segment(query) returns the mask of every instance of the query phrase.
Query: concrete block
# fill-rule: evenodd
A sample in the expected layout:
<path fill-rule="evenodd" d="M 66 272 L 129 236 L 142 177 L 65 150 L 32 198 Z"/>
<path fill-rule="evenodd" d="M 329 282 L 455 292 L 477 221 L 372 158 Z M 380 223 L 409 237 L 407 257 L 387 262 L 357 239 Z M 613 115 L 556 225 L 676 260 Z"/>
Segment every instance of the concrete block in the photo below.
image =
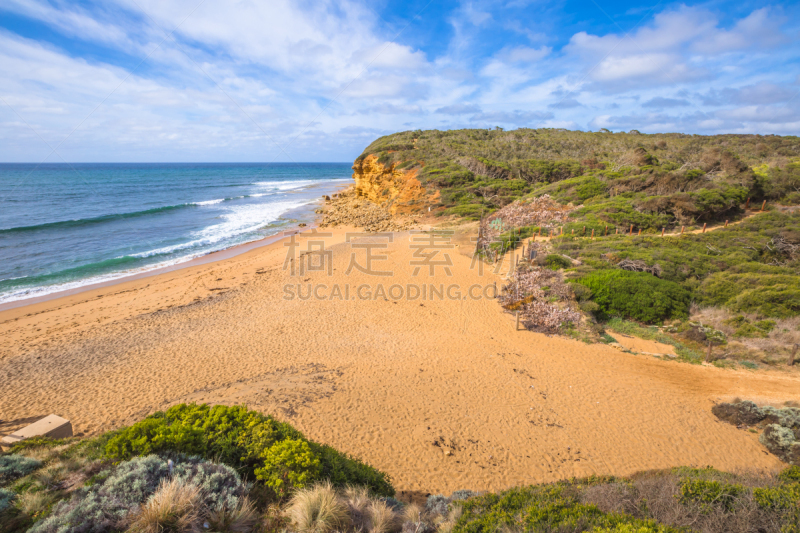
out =
<path fill-rule="evenodd" d="M 56 415 L 52 414 L 15 432 L 0 439 L 0 444 L 6 447 L 11 446 L 23 440 L 34 437 L 48 437 L 56 439 L 71 437 L 73 434 L 73 429 L 70 421 Z"/>

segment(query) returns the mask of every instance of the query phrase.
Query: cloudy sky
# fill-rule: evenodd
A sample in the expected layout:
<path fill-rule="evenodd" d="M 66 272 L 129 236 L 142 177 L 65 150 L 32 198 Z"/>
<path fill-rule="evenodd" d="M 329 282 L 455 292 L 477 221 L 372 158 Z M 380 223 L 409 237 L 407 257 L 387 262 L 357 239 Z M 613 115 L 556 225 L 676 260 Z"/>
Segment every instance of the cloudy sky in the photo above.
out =
<path fill-rule="evenodd" d="M 130 161 L 352 161 L 376 136 L 408 129 L 480 127 L 561 127 L 570 129 L 654 132 L 800 134 L 800 4 L 721 0 L 699 3 L 546 0 L 450 1 L 434 0 L 318 1 L 288 0 L 115 0 L 93 1 L 1 0 L 0 11 L 0 160 L 4 162 Z"/>

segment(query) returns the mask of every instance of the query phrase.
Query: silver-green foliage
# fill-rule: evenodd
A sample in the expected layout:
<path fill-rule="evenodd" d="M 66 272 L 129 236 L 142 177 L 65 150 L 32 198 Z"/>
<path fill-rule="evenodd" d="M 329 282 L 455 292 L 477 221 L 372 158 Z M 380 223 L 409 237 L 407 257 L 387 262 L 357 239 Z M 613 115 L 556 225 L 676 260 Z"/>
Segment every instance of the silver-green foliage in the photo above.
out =
<path fill-rule="evenodd" d="M 170 470 L 167 460 L 156 455 L 149 455 L 121 463 L 116 469 L 98 475 L 103 481 L 91 487 L 79 489 L 71 499 L 60 502 L 49 516 L 31 528 L 30 533 L 97 533 L 124 527 L 129 514 L 137 510 L 156 490 L 162 480 L 170 476 Z M 196 457 L 179 457 L 176 462 L 172 475 L 200 488 L 205 505 L 210 512 L 236 509 L 248 490 L 236 471 L 228 466 L 211 463 Z"/>
<path fill-rule="evenodd" d="M 14 454 L 0 456 L 0 485 L 4 485 L 13 480 L 26 475 L 32 472 L 42 466 L 41 462 L 34 459 L 19 455 Z"/>
<path fill-rule="evenodd" d="M 211 511 L 221 511 L 225 509 L 232 510 L 237 508 L 241 500 L 248 492 L 248 488 L 242 481 L 238 473 L 232 468 L 226 465 L 203 462 L 182 462 L 175 467 L 174 476 L 198 487 L 202 493 L 205 506 Z"/>
<path fill-rule="evenodd" d="M 0 513 L 1 513 L 10 506 L 13 499 L 15 498 L 16 494 L 11 491 L 6 489 L 0 488 Z"/>
<path fill-rule="evenodd" d="M 169 474 L 169 469 L 166 461 L 154 455 L 134 459 L 121 464 L 100 484 L 77 490 L 71 499 L 60 502 L 54 509 L 51 515 L 38 523 L 29 531 L 32 533 L 94 533 L 120 527 L 129 513 L 137 509 L 156 489 L 161 480 Z"/>

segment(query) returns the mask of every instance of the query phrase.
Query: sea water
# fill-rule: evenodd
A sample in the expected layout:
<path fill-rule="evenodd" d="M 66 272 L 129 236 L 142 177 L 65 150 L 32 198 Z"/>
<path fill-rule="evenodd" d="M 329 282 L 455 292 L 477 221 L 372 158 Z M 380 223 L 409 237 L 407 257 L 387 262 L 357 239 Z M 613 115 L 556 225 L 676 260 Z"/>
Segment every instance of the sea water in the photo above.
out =
<path fill-rule="evenodd" d="M 187 261 L 202 255 L 277 234 L 302 222 L 311 222 L 321 196 L 334 192 L 350 181 L 351 169 L 348 163 L 260 164 L 0 164 L 0 303 L 40 296 Z"/>

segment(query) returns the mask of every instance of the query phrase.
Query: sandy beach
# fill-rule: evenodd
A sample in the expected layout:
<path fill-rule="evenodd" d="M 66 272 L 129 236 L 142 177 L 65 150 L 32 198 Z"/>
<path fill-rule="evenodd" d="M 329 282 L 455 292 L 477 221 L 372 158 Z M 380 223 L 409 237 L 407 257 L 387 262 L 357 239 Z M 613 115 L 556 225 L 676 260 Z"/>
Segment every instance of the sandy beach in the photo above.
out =
<path fill-rule="evenodd" d="M 713 403 L 738 397 L 764 402 L 800 401 L 800 380 L 795 373 L 738 371 L 682 363 L 515 329 L 515 320 L 490 297 L 494 283 L 503 284 L 502 272 L 480 271 L 470 257 L 473 246 L 465 235 L 455 235 L 453 248 L 440 250 L 437 259 L 450 258 L 430 271 L 409 233 L 393 233 L 391 238 L 347 234 L 353 228 L 334 228 L 324 238 L 308 233 L 298 236 L 296 248 L 286 239 L 214 262 L 192 266 L 0 312 L 0 435 L 51 412 L 71 419 L 77 433 L 92 435 L 130 423 L 182 401 L 246 405 L 290 422 L 310 437 L 363 459 L 390 474 L 398 491 L 429 493 L 462 489 L 491 490 L 588 474 L 629 474 L 635 471 L 681 465 L 709 465 L 726 470 L 781 468 L 781 463 L 758 443 L 756 435 L 717 421 L 710 411 Z M 408 290 L 425 285 L 425 297 L 408 298 Z M 430 286 L 444 287 L 444 297 L 430 297 Z M 310 241 L 319 254 L 304 255 Z"/>

